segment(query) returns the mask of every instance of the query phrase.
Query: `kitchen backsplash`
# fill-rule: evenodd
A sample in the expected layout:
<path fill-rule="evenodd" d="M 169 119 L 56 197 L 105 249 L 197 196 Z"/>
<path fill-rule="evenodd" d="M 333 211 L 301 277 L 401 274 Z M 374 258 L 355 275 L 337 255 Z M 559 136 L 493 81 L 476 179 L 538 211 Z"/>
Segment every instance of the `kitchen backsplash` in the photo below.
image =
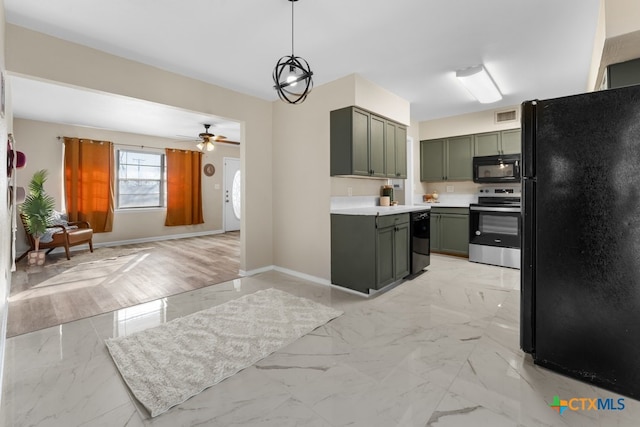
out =
<path fill-rule="evenodd" d="M 421 182 L 420 184 L 424 194 L 430 194 L 436 191 L 441 195 L 448 194 L 476 194 L 481 186 L 482 185 L 477 184 L 472 181 L 450 181 L 446 182 L 429 183 Z"/>

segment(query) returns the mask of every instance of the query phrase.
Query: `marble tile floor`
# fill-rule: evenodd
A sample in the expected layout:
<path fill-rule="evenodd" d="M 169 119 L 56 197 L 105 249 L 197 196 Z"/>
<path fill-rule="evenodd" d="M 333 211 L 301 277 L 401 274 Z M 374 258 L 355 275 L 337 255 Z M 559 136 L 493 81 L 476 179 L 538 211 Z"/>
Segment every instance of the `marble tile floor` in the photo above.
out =
<path fill-rule="evenodd" d="M 640 402 L 626 398 L 624 411 L 566 411 L 561 415 L 548 407 L 556 394 L 564 399 L 573 397 L 604 398 L 620 396 L 535 366 L 519 349 L 519 271 L 472 263 L 464 259 L 435 255 L 427 272 L 386 292 L 366 298 L 273 271 L 193 291 L 109 313 L 7 339 L 0 426 L 275 426 L 381 426 L 637 426 L 640 418 Z M 103 342 L 105 338 L 129 334 L 270 286 L 344 310 L 345 314 L 268 357 L 153 419 L 131 396 L 115 368 Z"/>

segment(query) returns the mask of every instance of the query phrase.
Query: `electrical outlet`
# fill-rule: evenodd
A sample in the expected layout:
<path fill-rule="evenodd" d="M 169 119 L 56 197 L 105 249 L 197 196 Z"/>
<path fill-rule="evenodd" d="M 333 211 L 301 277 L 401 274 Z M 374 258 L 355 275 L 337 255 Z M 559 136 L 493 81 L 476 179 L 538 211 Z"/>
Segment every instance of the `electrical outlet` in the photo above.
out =
<path fill-rule="evenodd" d="M 454 192 L 454 186 L 450 185 L 447 185 L 446 188 L 446 192 L 450 193 Z"/>
<path fill-rule="evenodd" d="M 352 187 L 348 187 L 347 190 L 348 196 L 352 196 L 353 195 L 353 191 Z"/>
<path fill-rule="evenodd" d="M 215 184 L 214 187 L 215 190 L 219 190 L 220 188 L 220 184 Z"/>

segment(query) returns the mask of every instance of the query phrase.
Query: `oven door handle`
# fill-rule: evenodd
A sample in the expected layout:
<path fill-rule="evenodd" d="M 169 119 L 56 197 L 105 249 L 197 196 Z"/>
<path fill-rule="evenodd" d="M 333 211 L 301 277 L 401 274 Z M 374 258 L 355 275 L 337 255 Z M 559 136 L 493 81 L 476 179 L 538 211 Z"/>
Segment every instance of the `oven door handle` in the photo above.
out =
<path fill-rule="evenodd" d="M 499 207 L 477 206 L 470 206 L 469 210 L 474 211 L 499 212 L 517 213 L 521 212 L 521 208 L 507 207 Z"/>

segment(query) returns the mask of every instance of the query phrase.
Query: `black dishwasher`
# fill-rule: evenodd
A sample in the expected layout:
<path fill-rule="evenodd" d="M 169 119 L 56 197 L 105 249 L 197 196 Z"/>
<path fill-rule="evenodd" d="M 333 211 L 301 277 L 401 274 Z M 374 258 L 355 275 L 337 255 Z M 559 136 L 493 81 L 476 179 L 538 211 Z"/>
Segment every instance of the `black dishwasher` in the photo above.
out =
<path fill-rule="evenodd" d="M 426 267 L 430 265 L 430 210 L 412 212 L 410 224 L 411 232 L 411 250 L 410 267 L 411 275 L 416 275 L 422 272 Z"/>

